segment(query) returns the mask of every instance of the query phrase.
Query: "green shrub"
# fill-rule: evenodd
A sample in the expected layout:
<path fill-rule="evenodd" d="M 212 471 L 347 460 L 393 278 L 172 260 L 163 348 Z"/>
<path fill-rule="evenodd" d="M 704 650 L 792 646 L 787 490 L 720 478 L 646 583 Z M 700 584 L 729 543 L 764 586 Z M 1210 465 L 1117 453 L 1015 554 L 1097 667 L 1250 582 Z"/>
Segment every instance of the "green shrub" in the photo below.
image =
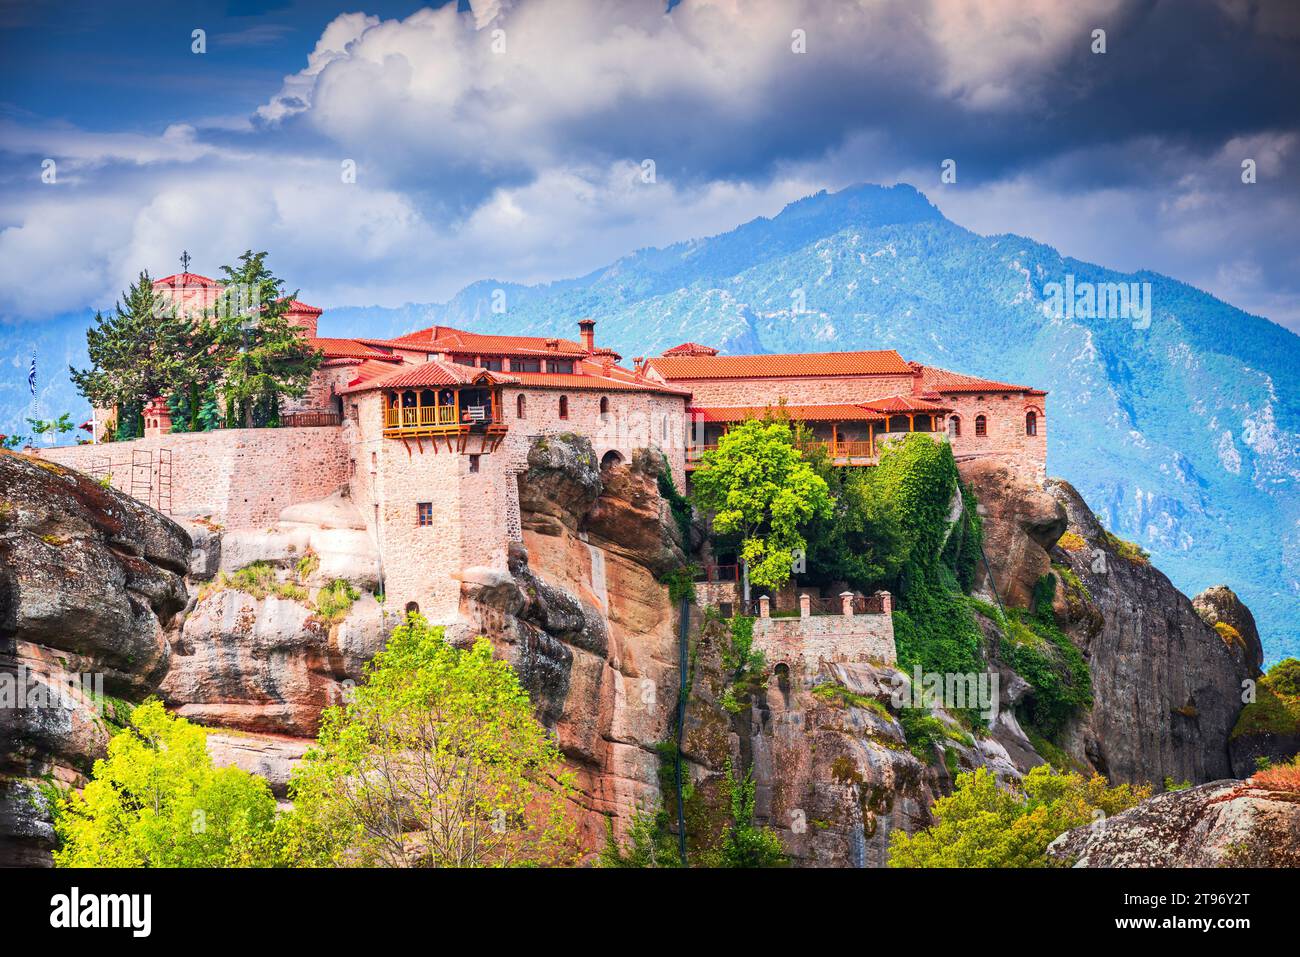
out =
<path fill-rule="evenodd" d="M 360 594 L 350 583 L 343 579 L 336 579 L 318 591 L 315 599 L 316 617 L 325 622 L 333 624 L 339 623 L 345 618 Z"/>

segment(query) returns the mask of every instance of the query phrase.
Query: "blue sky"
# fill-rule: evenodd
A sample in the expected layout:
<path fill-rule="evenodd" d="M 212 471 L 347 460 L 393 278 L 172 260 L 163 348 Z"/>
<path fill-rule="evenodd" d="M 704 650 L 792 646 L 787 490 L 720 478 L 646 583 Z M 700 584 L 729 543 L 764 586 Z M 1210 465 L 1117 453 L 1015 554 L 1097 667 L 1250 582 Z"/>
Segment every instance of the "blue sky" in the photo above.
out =
<path fill-rule="evenodd" d="M 584 273 L 636 248 L 719 232 L 816 190 L 865 182 L 912 182 L 954 220 L 982 233 L 1019 232 L 1052 244 L 1068 254 L 1123 269 L 1155 268 L 1300 330 L 1300 4 L 1257 0 L 879 0 L 858 4 L 812 0 L 687 0 L 679 4 L 569 0 L 511 0 L 440 7 L 379 1 L 346 8 L 317 3 L 51 3 L 0 1 L 0 320 L 35 321 L 110 303 L 137 271 L 173 272 L 182 247 L 207 274 L 248 247 L 270 249 L 274 266 L 305 298 L 323 306 L 441 300 L 479 277 L 532 283 Z M 1240 183 L 1241 160 L 1256 160 L 1258 183 Z M 940 165 L 956 159 L 958 182 L 941 184 Z M 194 29 L 206 30 L 207 52 L 191 52 Z M 1106 53 L 1091 51 L 1095 29 L 1106 30 Z M 45 160 L 55 161 L 56 182 L 41 179 Z M 653 183 L 640 175 L 646 159 L 654 162 Z"/>

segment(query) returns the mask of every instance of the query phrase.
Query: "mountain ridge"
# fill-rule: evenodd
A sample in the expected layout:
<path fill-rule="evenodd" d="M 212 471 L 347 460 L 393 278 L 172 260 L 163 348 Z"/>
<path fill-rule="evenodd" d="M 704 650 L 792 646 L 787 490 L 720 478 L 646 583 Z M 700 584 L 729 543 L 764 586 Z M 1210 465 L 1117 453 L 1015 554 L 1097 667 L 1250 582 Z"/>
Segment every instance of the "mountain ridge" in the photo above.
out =
<path fill-rule="evenodd" d="M 1300 495 L 1300 336 L 1155 271 L 1123 273 L 1067 256 L 1049 245 L 1011 233 L 984 237 L 948 220 L 923 193 L 906 184 L 886 187 L 863 184 L 833 193 L 821 191 L 719 235 L 634 251 L 582 276 L 533 286 L 480 279 L 443 303 L 330 308 L 322 318 L 321 334 L 389 336 L 437 323 L 488 332 L 572 335 L 577 317 L 597 318 L 597 340 L 628 355 L 652 355 L 685 340 L 706 342 L 729 352 L 795 352 L 895 347 L 908 359 L 1048 390 L 1049 471 L 1076 484 L 1110 529 L 1151 549 L 1156 561 L 1188 595 L 1223 582 L 1237 590 L 1257 614 L 1270 660 L 1300 652 Z M 1047 314 L 1044 287 L 1071 274 L 1078 283 L 1151 283 L 1150 327 L 1135 330 L 1129 321 Z M 15 419 L 11 391 L 0 393 L 5 426 Z M 58 397 L 45 395 L 42 403 L 54 409 Z"/>

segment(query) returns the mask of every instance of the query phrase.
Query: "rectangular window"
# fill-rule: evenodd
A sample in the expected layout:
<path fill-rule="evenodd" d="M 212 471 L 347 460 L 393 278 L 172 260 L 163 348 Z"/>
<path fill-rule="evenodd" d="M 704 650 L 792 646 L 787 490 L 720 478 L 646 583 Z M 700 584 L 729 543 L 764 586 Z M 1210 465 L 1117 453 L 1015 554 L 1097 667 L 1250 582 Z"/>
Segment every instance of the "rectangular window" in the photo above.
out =
<path fill-rule="evenodd" d="M 473 454 L 469 456 L 469 472 L 474 473 L 479 472 L 480 466 L 480 456 L 477 454 Z"/>
<path fill-rule="evenodd" d="M 503 365 L 503 360 L 499 357 L 482 357 L 480 361 L 481 368 L 491 371 L 502 371 Z"/>
<path fill-rule="evenodd" d="M 533 358 L 513 358 L 511 364 L 511 372 L 540 372 L 540 360 Z"/>
<path fill-rule="evenodd" d="M 433 526 L 433 520 L 432 503 L 428 502 L 417 503 L 417 526 Z"/>
<path fill-rule="evenodd" d="M 475 364 L 475 357 L 469 356 L 459 356 L 454 359 L 455 363 L 473 367 Z"/>
<path fill-rule="evenodd" d="M 550 373 L 573 374 L 574 365 L 572 360 L 550 360 L 548 363 Z"/>

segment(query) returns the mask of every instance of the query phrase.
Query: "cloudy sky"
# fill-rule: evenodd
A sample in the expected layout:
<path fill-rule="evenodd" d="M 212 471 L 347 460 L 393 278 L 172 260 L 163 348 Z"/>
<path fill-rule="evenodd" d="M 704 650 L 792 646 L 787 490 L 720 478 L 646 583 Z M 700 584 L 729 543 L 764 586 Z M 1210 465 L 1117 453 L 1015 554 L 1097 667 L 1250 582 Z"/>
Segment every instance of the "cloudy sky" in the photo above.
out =
<path fill-rule="evenodd" d="M 479 277 L 531 282 L 581 274 L 637 248 L 720 232 L 818 189 L 868 182 L 915 184 L 955 221 L 981 233 L 1017 232 L 1050 243 L 1066 254 L 1126 270 L 1155 268 L 1300 331 L 1300 4 L 1289 0 L 742 0 L 502 0 L 434 6 L 379 0 L 354 8 L 303 2 L 124 3 L 0 0 L 0 320 L 33 320 L 109 303 L 137 271 L 175 272 L 182 247 L 207 274 L 248 247 L 271 250 L 274 268 L 319 306 L 439 301 Z M 940 183 L 941 163 L 956 160 L 957 183 Z M 1242 183 L 1242 161 L 1254 160 L 1258 182 Z M 1095 30 L 1105 30 L 1105 53 L 1093 53 Z"/>

